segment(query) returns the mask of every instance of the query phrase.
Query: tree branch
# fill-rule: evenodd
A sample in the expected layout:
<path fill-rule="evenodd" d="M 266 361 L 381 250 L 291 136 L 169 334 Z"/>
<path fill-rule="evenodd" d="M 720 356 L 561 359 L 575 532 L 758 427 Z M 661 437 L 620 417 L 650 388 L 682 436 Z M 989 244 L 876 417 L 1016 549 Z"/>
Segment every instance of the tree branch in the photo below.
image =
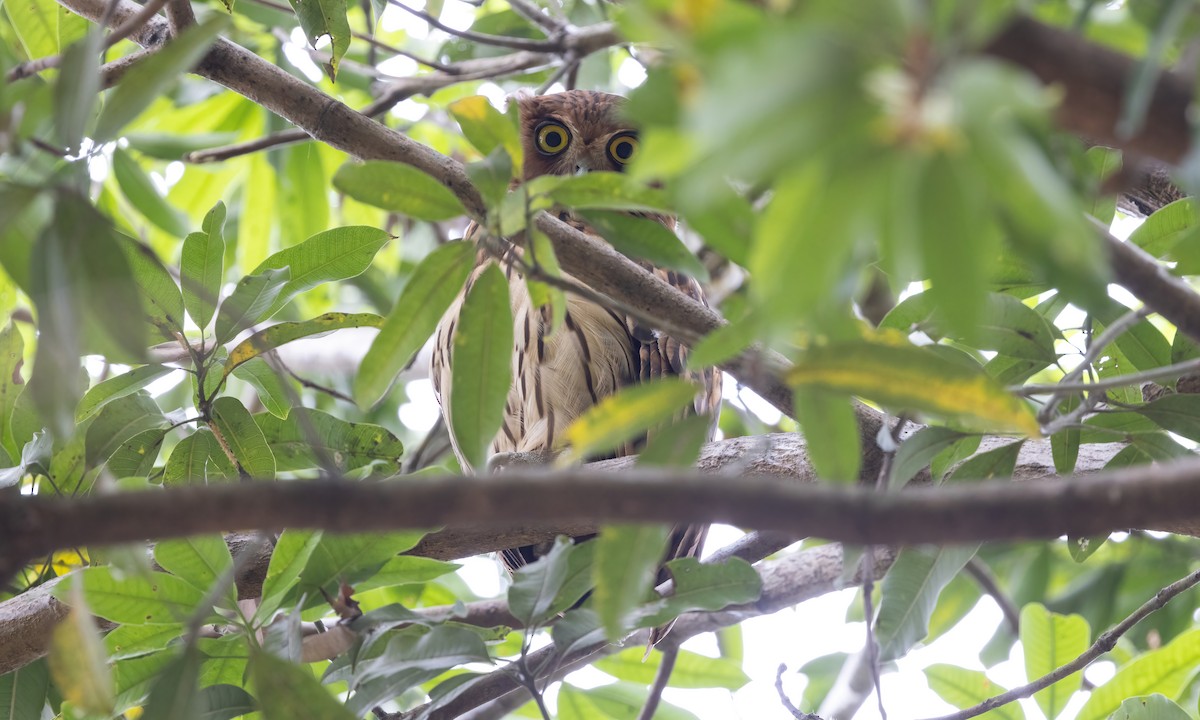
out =
<path fill-rule="evenodd" d="M 1177 330 L 1200 342 L 1200 295 L 1184 280 L 1173 275 L 1150 255 L 1136 246 L 1118 239 L 1100 224 L 1095 225 L 1110 253 L 1115 282 L 1126 289 L 1151 309 L 1176 326 Z"/>

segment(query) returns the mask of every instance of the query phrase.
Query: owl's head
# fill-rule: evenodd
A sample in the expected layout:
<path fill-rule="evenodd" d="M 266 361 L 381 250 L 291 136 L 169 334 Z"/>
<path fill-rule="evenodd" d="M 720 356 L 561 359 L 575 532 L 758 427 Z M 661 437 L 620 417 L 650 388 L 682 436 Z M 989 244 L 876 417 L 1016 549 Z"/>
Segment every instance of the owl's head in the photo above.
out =
<path fill-rule="evenodd" d="M 528 180 L 541 175 L 566 175 L 598 170 L 621 171 L 632 160 L 638 149 L 637 133 L 621 113 L 625 98 L 607 93 L 582 90 L 571 90 L 565 92 L 542 96 L 518 96 L 524 151 L 524 178 Z"/>

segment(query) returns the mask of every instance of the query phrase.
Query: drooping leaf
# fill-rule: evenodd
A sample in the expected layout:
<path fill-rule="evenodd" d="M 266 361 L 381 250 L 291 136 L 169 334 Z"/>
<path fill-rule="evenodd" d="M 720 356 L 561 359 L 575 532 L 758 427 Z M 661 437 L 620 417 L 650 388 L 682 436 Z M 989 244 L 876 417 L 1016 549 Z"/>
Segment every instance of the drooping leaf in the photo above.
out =
<path fill-rule="evenodd" d="M 228 684 L 218 684 L 201 687 L 199 696 L 203 720 L 232 720 L 237 717 L 250 714 L 257 709 L 257 705 L 253 697 L 239 686 Z"/>
<path fill-rule="evenodd" d="M 1128 236 L 1128 241 L 1156 257 L 1160 258 L 1168 255 L 1178 242 L 1193 235 L 1197 218 L 1193 200 L 1188 197 L 1167 204 L 1154 212 Z"/>
<path fill-rule="evenodd" d="M 1144 371 L 1169 364 L 1171 355 L 1170 345 L 1161 332 L 1148 320 L 1142 320 L 1117 338 L 1114 343 L 1132 366 L 1128 371 L 1139 370 Z M 1108 298 L 1105 303 L 1090 307 L 1094 319 L 1105 327 L 1115 322 L 1130 310 L 1115 300 Z"/>
<path fill-rule="evenodd" d="M 186 437 L 176 445 L 166 463 L 163 475 L 163 484 L 168 486 L 183 484 L 200 484 L 238 479 L 237 472 L 209 429 L 203 428 Z"/>
<path fill-rule="evenodd" d="M 335 82 L 340 61 L 349 48 L 351 36 L 351 31 L 347 18 L 347 5 L 337 0 L 317 0 L 311 1 L 289 0 L 292 7 L 310 45 L 315 48 L 320 37 L 328 37 L 330 41 L 330 60 L 322 64 L 330 80 Z"/>
<path fill-rule="evenodd" d="M 618 639 L 628 629 L 628 619 L 633 610 L 644 602 L 655 583 L 659 566 L 663 559 L 670 528 L 660 525 L 610 525 L 602 528 L 598 538 L 592 542 L 597 543 L 593 574 L 596 587 L 593 604 L 610 640 Z"/>
<path fill-rule="evenodd" d="M 1200 396 L 1189 394 L 1169 394 L 1161 397 L 1141 407 L 1137 408 L 1137 412 L 1151 419 L 1161 428 L 1194 441 L 1200 440 Z"/>
<path fill-rule="evenodd" d="M 637 625 L 641 627 L 663 624 L 685 612 L 719 610 L 728 606 L 752 602 L 758 599 L 762 592 L 762 582 L 756 570 L 747 561 L 734 557 L 718 563 L 702 563 L 695 558 L 686 557 L 670 561 L 667 566 L 674 583 L 674 588 L 668 596 L 647 607 L 637 618 Z"/>
<path fill-rule="evenodd" d="M 698 390 L 695 385 L 679 378 L 665 378 L 626 388 L 603 399 L 580 416 L 565 432 L 566 439 L 571 445 L 576 456 L 585 457 L 617 447 L 635 438 L 677 414 L 692 403 Z"/>
<path fill-rule="evenodd" d="M 233 559 L 225 540 L 220 535 L 208 535 L 160 541 L 154 547 L 155 561 L 165 570 L 189 583 L 200 590 L 206 591 L 213 587 L 233 565 Z M 236 591 L 230 582 L 227 600 L 236 602 Z"/>
<path fill-rule="evenodd" d="M 939 317 L 939 311 L 930 293 L 920 293 L 906 299 L 891 310 L 880 324 L 880 328 L 893 329 L 906 333 L 918 328 L 933 338 L 951 337 L 978 349 L 992 350 L 1005 356 L 1039 362 L 1044 366 L 1055 361 L 1054 338 L 1051 324 L 1035 310 L 1011 295 L 994 293 L 984 296 L 979 309 L 980 317 L 969 329 L 959 328 L 953 331 Z"/>
<path fill-rule="evenodd" d="M 1050 438 L 1051 442 L 1052 458 L 1057 472 L 1061 475 L 1068 475 L 1073 472 L 1078 458 L 1081 432 L 1078 427 L 1071 427 L 1055 433 Z M 1063 413 L 1068 413 L 1078 407 L 1079 399 L 1077 396 L 1064 399 L 1060 406 Z"/>
<path fill-rule="evenodd" d="M 23 364 L 24 350 L 23 336 L 11 319 L 0 331 L 0 447 L 14 460 L 20 456 L 20 449 L 13 435 L 13 427 L 12 418 L 17 399 L 24 389 L 25 385 L 21 370 Z"/>
<path fill-rule="evenodd" d="M 200 697 L 199 676 L 202 654 L 193 646 L 189 645 L 156 675 L 144 706 L 143 720 L 208 720 L 202 716 L 202 701 Z"/>
<path fill-rule="evenodd" d="M 264 720 L 291 720 L 302 717 L 311 720 L 355 720 L 356 716 L 331 694 L 307 669 L 262 650 L 251 653 L 249 665 L 250 676 Z"/>
<path fill-rule="evenodd" d="M 461 453 L 472 468 L 483 468 L 491 441 L 500 428 L 512 373 L 513 324 L 508 294 L 508 281 L 498 266 L 490 265 L 480 274 L 464 301 L 454 333 L 451 360 L 451 384 L 449 390 L 449 424 Z"/>
<path fill-rule="evenodd" d="M 465 210 L 461 202 L 451 191 L 432 177 L 411 166 L 398 163 L 382 161 L 369 161 L 364 163 L 349 163 L 338 169 L 333 179 L 334 186 L 356 200 L 388 211 L 401 213 L 420 220 L 433 221 L 447 220 L 464 214 Z"/>
<path fill-rule="evenodd" d="M 903 548 L 883 581 L 883 592 L 875 625 L 875 636 L 879 645 L 879 659 L 885 662 L 902 657 L 927 634 L 929 621 L 940 592 L 974 555 L 978 547 L 956 547 Z"/>
<path fill-rule="evenodd" d="M 136 117 L 156 99 L 162 96 L 179 75 L 193 67 L 230 22 L 229 17 L 216 14 L 186 29 L 154 54 L 152 62 L 140 62 L 123 74 L 118 85 L 109 95 L 92 134 L 92 138 L 97 144 L 115 138 L 121 129 Z"/>
<path fill-rule="evenodd" d="M 0 676 L 0 720 L 16 720 L 39 717 L 46 703 L 49 686 L 49 672 L 46 660 L 39 660 Z"/>
<path fill-rule="evenodd" d="M 141 301 L 142 318 L 157 331 L 157 338 L 174 341 L 177 333 L 184 332 L 184 306 L 179 287 L 152 249 L 128 236 L 118 234 L 115 239 L 121 247 L 129 264 Z"/>
<path fill-rule="evenodd" d="M 291 408 L 291 399 L 284 379 L 261 358 L 256 358 L 250 360 L 234 369 L 231 375 L 246 382 L 253 386 L 257 392 L 259 400 L 270 413 L 281 419 L 286 418 Z"/>
<path fill-rule="evenodd" d="M 219 432 L 243 470 L 252 478 L 273 479 L 277 469 L 276 459 L 261 429 L 247 410 L 237 399 L 229 396 L 223 396 L 216 399 L 212 407 L 213 424 Z"/>
<path fill-rule="evenodd" d="M 170 205 L 158 191 L 150 177 L 127 151 L 117 148 L 113 156 L 113 174 L 122 192 L 134 207 L 148 220 L 162 230 L 177 237 L 183 237 L 187 232 L 186 223 L 181 213 Z"/>
<path fill-rule="evenodd" d="M 278 608 L 286 593 L 294 586 L 306 564 L 322 538 L 322 533 L 318 531 L 289 529 L 284 531 L 275 545 L 263 584 L 262 599 L 257 617 L 268 618 Z"/>
<path fill-rule="evenodd" d="M 861 460 L 861 442 L 856 415 L 850 397 L 816 388 L 800 387 L 794 393 L 796 414 L 804 435 L 809 456 L 819 476 L 823 479 L 845 484 L 857 482 Z"/>
<path fill-rule="evenodd" d="M 303 592 L 320 599 L 318 588 L 324 588 L 333 595 L 336 591 L 338 582 L 346 582 L 352 585 L 360 579 L 367 578 L 393 557 L 414 547 L 426 533 L 420 531 L 399 531 L 387 533 L 340 535 L 323 535 L 300 573 L 299 583 Z"/>
<path fill-rule="evenodd" d="M 963 433 L 942 427 L 933 426 L 924 428 L 902 442 L 894 457 L 888 482 L 888 488 L 894 490 L 902 487 L 933 460 L 935 456 L 964 437 Z"/>
<path fill-rule="evenodd" d="M 94 466 L 107 460 L 117 449 L 120 445 L 136 435 L 145 431 L 165 426 L 167 422 L 156 402 L 142 391 L 112 401 L 102 408 L 88 427 L 86 435 L 86 458 L 89 465 Z"/>
<path fill-rule="evenodd" d="M 950 418 L 972 420 L 994 430 L 1015 430 L 1031 435 L 1038 435 L 1039 427 L 1031 409 L 982 372 L 944 358 L 926 348 L 851 341 L 811 348 L 803 354 L 788 375 L 789 382 L 795 386 L 807 385 L 854 394 L 897 409 L 916 410 Z"/>
<path fill-rule="evenodd" d="M 646 446 L 637 456 L 638 465 L 646 467 L 689 467 L 695 462 L 703 445 L 710 437 L 713 425 L 713 418 L 707 415 L 694 415 L 656 430 L 648 440 Z"/>
<path fill-rule="evenodd" d="M 547 619 L 553 603 L 567 577 L 568 563 L 575 546 L 571 540 L 560 536 L 550 551 L 534 562 L 524 566 L 513 574 L 513 582 L 509 587 L 507 597 L 510 611 L 528 627 L 539 625 Z"/>
<path fill-rule="evenodd" d="M 215 332 L 217 341 L 223 343 L 231 339 L 245 329 L 269 316 L 270 309 L 283 292 L 290 276 L 290 271 L 287 267 L 279 269 L 268 269 L 261 273 L 249 275 L 240 280 L 232 294 L 221 303 L 217 315 Z"/>
<path fill-rule="evenodd" d="M 107 470 L 115 479 L 148 477 L 151 473 L 158 457 L 166 432 L 166 428 L 157 428 L 140 432 L 121 443 L 108 459 L 106 463 Z"/>
<path fill-rule="evenodd" d="M 50 674 L 63 698 L 85 712 L 108 717 L 113 711 L 115 700 L 113 677 L 108 665 L 104 645 L 89 607 L 90 594 L 75 586 L 69 597 L 71 608 L 64 619 L 55 626 L 50 637 L 48 662 Z M 41 716 L 41 705 L 32 717 Z"/>
<path fill-rule="evenodd" d="M 63 51 L 61 69 L 55 84 L 56 125 L 57 137 L 64 147 L 73 154 L 78 153 L 99 92 L 101 88 L 99 67 L 103 38 L 98 29 L 93 29 Z"/>
<path fill-rule="evenodd" d="M 451 242 L 434 249 L 417 267 L 361 363 L 354 381 L 354 397 L 360 406 L 372 406 L 382 398 L 398 372 L 406 366 L 436 328 L 438 322 L 461 289 L 470 271 L 477 250 L 471 243 Z"/>

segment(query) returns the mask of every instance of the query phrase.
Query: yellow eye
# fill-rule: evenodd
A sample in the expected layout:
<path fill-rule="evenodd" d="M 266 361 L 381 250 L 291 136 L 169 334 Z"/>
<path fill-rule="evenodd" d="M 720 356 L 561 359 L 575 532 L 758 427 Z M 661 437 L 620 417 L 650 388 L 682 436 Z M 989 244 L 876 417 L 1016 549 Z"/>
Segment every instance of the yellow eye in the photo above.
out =
<path fill-rule="evenodd" d="M 624 166 L 632 160 L 636 153 L 639 143 L 637 136 L 631 132 L 626 132 L 614 136 L 609 142 L 607 148 L 607 153 L 612 161 L 619 166 Z"/>
<path fill-rule="evenodd" d="M 555 155 L 566 149 L 570 141 L 570 134 L 566 127 L 556 122 L 544 122 L 536 128 L 536 139 L 538 150 L 544 154 Z"/>

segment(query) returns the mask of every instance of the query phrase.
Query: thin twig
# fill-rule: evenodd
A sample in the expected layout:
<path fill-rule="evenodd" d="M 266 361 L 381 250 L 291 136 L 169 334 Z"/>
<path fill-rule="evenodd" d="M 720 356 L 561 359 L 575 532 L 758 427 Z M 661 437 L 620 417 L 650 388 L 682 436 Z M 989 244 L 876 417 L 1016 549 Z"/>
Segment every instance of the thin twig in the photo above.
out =
<path fill-rule="evenodd" d="M 559 52 L 564 49 L 564 45 L 561 41 L 551 40 L 535 40 L 479 33 L 467 30 L 458 30 L 447 25 L 431 15 L 415 8 L 410 7 L 399 0 L 388 0 L 389 4 L 396 6 L 425 21 L 431 26 L 449 34 L 477 43 L 520 50 L 528 50 L 538 52 Z"/>
<path fill-rule="evenodd" d="M 1154 596 L 1121 622 L 1099 636 L 1095 643 L 1077 658 L 1028 684 L 1014 689 L 959 712 L 931 720 L 966 720 L 1022 698 L 1026 698 L 1083 669 L 1114 647 L 1119 639 L 1145 617 L 1162 608 L 1172 599 L 1200 582 L 1200 569 L 1157 591 Z"/>
<path fill-rule="evenodd" d="M 1019 633 L 1019 610 L 1008 596 L 1002 591 L 988 567 L 975 556 L 967 562 L 965 569 L 980 586 L 984 592 L 993 598 L 1001 609 L 1005 619 L 1014 635 Z"/>
<path fill-rule="evenodd" d="M 1064 376 L 1063 383 L 1075 383 L 1083 374 L 1101 355 L 1106 347 L 1146 317 L 1151 311 L 1149 307 L 1144 307 L 1128 311 L 1115 321 L 1090 343 L 1081 362 Z M 1049 421 L 1058 405 L 1068 392 L 1064 391 L 1053 394 L 1039 415 L 1039 420 L 1045 424 Z M 1087 406 L 1087 403 L 1081 403 L 1081 408 Z"/>
<path fill-rule="evenodd" d="M 781 663 L 778 667 L 775 682 L 775 687 L 778 697 L 785 708 L 798 720 L 822 720 L 818 715 L 803 712 L 796 707 L 787 695 L 783 687 L 782 676 L 787 670 L 786 664 Z"/>
<path fill-rule="evenodd" d="M 674 644 L 665 644 L 665 647 L 660 647 L 662 658 L 649 692 L 646 702 L 638 716 L 638 720 L 652 720 L 660 703 L 662 694 L 668 684 L 679 653 L 679 647 Z"/>
<path fill-rule="evenodd" d="M 544 13 L 533 3 L 528 0 L 509 0 L 509 4 L 512 9 L 526 19 L 542 28 L 549 34 L 555 34 L 563 29 L 564 23 Z"/>
<path fill-rule="evenodd" d="M 1047 384 L 1040 384 L 1008 387 L 1008 391 L 1024 396 L 1029 396 L 1052 392 L 1083 392 L 1135 385 L 1160 380 L 1177 378 L 1200 370 L 1200 359 L 1194 359 L 1145 371 L 1127 374 L 1105 379 L 1100 379 L 1093 382 L 1063 382 Z"/>

